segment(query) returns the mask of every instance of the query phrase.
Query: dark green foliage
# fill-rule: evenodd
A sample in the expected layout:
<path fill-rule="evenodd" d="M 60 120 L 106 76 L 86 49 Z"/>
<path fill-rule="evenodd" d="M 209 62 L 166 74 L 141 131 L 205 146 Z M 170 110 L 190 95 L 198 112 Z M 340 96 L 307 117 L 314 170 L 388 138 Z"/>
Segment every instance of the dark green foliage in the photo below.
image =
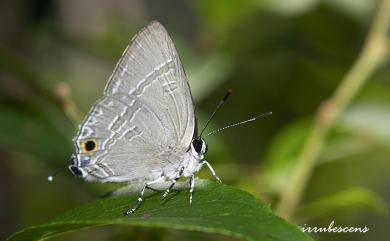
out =
<path fill-rule="evenodd" d="M 173 193 L 170 199 L 162 202 L 160 194 L 150 194 L 138 211 L 127 216 L 123 216 L 123 212 L 127 210 L 136 200 L 137 195 L 115 197 L 99 199 L 69 211 L 64 214 L 45 224 L 27 228 L 13 235 L 7 241 L 38 240 L 71 231 L 98 226 L 115 224 L 141 226 L 171 228 L 189 230 L 195 230 L 213 233 L 218 233 L 247 240 L 270 241 L 306 241 L 313 240 L 301 232 L 298 228 L 275 216 L 267 205 L 246 192 L 224 185 L 211 182 L 202 182 L 197 186 L 194 203 L 190 206 L 188 202 L 188 190 L 177 193 Z"/>

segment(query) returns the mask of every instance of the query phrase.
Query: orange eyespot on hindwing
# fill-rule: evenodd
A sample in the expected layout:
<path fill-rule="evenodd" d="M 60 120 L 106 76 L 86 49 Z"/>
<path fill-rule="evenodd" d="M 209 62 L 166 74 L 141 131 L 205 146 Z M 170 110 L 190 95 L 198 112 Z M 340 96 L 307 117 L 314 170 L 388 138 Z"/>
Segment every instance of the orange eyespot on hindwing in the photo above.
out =
<path fill-rule="evenodd" d="M 87 140 L 81 143 L 81 149 L 83 153 L 95 151 L 97 148 L 97 144 L 95 140 Z"/>

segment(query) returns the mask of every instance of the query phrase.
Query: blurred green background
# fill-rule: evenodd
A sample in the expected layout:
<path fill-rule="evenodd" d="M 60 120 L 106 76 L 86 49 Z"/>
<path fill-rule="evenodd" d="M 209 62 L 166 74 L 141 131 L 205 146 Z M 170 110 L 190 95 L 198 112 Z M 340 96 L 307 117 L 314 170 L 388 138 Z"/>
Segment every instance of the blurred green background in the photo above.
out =
<path fill-rule="evenodd" d="M 160 1 L 156 0 L 79 1 L 73 0 L 62 1 L 46 0 L 20 1 L 2 0 L 0 6 L 0 240 L 23 227 L 42 223 L 71 208 L 101 196 L 114 189 L 115 185 L 90 183 L 74 178 L 67 169 L 73 149 L 72 140 L 78 125 L 72 116 L 72 101 L 83 116 L 101 95 L 105 84 L 122 52 L 134 34 L 153 20 L 159 20 L 172 36 L 182 60 L 194 95 L 200 127 L 221 97 L 231 88 L 234 94 L 212 122 L 210 130 L 238 121 L 244 120 L 266 111 L 273 111 L 273 115 L 257 122 L 224 131 L 207 139 L 209 147 L 207 158 L 224 182 L 242 188 L 273 205 L 277 202 L 280 189 L 286 181 L 286 175 L 294 164 L 292 158 L 300 151 L 317 109 L 321 103 L 331 95 L 356 58 L 364 41 L 376 10 L 376 0 L 213 0 Z M 390 198 L 390 62 L 386 62 L 371 78 L 332 129 L 294 219 L 297 225 L 326 226 L 334 219 L 336 226 L 370 227 L 369 233 L 329 233 L 312 235 L 317 240 L 388 240 L 390 223 L 387 208 Z M 171 240 L 175 239 L 198 240 L 232 240 L 225 236 L 173 230 L 123 227 L 105 227 L 63 235 L 55 240 Z M 48 182 L 46 177 L 56 170 L 60 171 L 53 183 Z M 199 176 L 212 179 L 207 171 L 202 171 Z"/>

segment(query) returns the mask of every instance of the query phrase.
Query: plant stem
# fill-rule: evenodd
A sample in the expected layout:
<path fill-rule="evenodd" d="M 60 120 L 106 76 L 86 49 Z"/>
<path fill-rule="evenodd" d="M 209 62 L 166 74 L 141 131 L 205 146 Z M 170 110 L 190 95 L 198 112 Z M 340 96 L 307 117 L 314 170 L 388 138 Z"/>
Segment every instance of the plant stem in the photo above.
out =
<path fill-rule="evenodd" d="M 54 96 L 56 96 L 61 104 L 64 112 L 65 114 L 72 123 L 76 131 L 78 126 L 78 125 L 82 120 L 82 114 L 73 101 L 71 95 L 71 91 L 69 85 L 65 83 L 61 82 L 57 84 L 57 85 L 54 89 Z"/>
<path fill-rule="evenodd" d="M 283 188 L 280 194 L 280 200 L 276 208 L 276 213 L 286 219 L 290 219 L 300 201 L 308 180 L 310 177 L 329 131 L 337 119 L 350 103 L 361 88 L 375 70 L 383 63 L 387 56 L 389 48 L 389 42 L 387 35 L 390 24 L 390 0 L 382 0 L 378 6 L 378 10 L 373 22 L 366 40 L 358 57 L 340 83 L 332 97 L 321 105 L 317 112 L 315 122 L 301 151 L 288 182 Z"/>

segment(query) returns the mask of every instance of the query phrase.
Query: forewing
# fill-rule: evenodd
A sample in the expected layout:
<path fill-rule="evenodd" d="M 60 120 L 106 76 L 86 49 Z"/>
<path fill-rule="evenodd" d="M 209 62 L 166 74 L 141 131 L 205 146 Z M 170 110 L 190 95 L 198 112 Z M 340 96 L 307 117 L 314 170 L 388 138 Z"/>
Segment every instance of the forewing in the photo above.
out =
<path fill-rule="evenodd" d="M 104 92 L 106 96 L 127 95 L 136 96 L 146 102 L 152 103 L 156 112 L 163 112 L 171 120 L 170 123 L 174 128 L 171 138 L 175 139 L 179 146 L 188 147 L 191 141 L 194 128 L 194 112 L 192 98 L 187 80 L 180 60 L 174 45 L 167 32 L 161 24 L 157 22 L 153 22 L 133 38 L 132 42 L 124 53 L 109 81 Z"/>

